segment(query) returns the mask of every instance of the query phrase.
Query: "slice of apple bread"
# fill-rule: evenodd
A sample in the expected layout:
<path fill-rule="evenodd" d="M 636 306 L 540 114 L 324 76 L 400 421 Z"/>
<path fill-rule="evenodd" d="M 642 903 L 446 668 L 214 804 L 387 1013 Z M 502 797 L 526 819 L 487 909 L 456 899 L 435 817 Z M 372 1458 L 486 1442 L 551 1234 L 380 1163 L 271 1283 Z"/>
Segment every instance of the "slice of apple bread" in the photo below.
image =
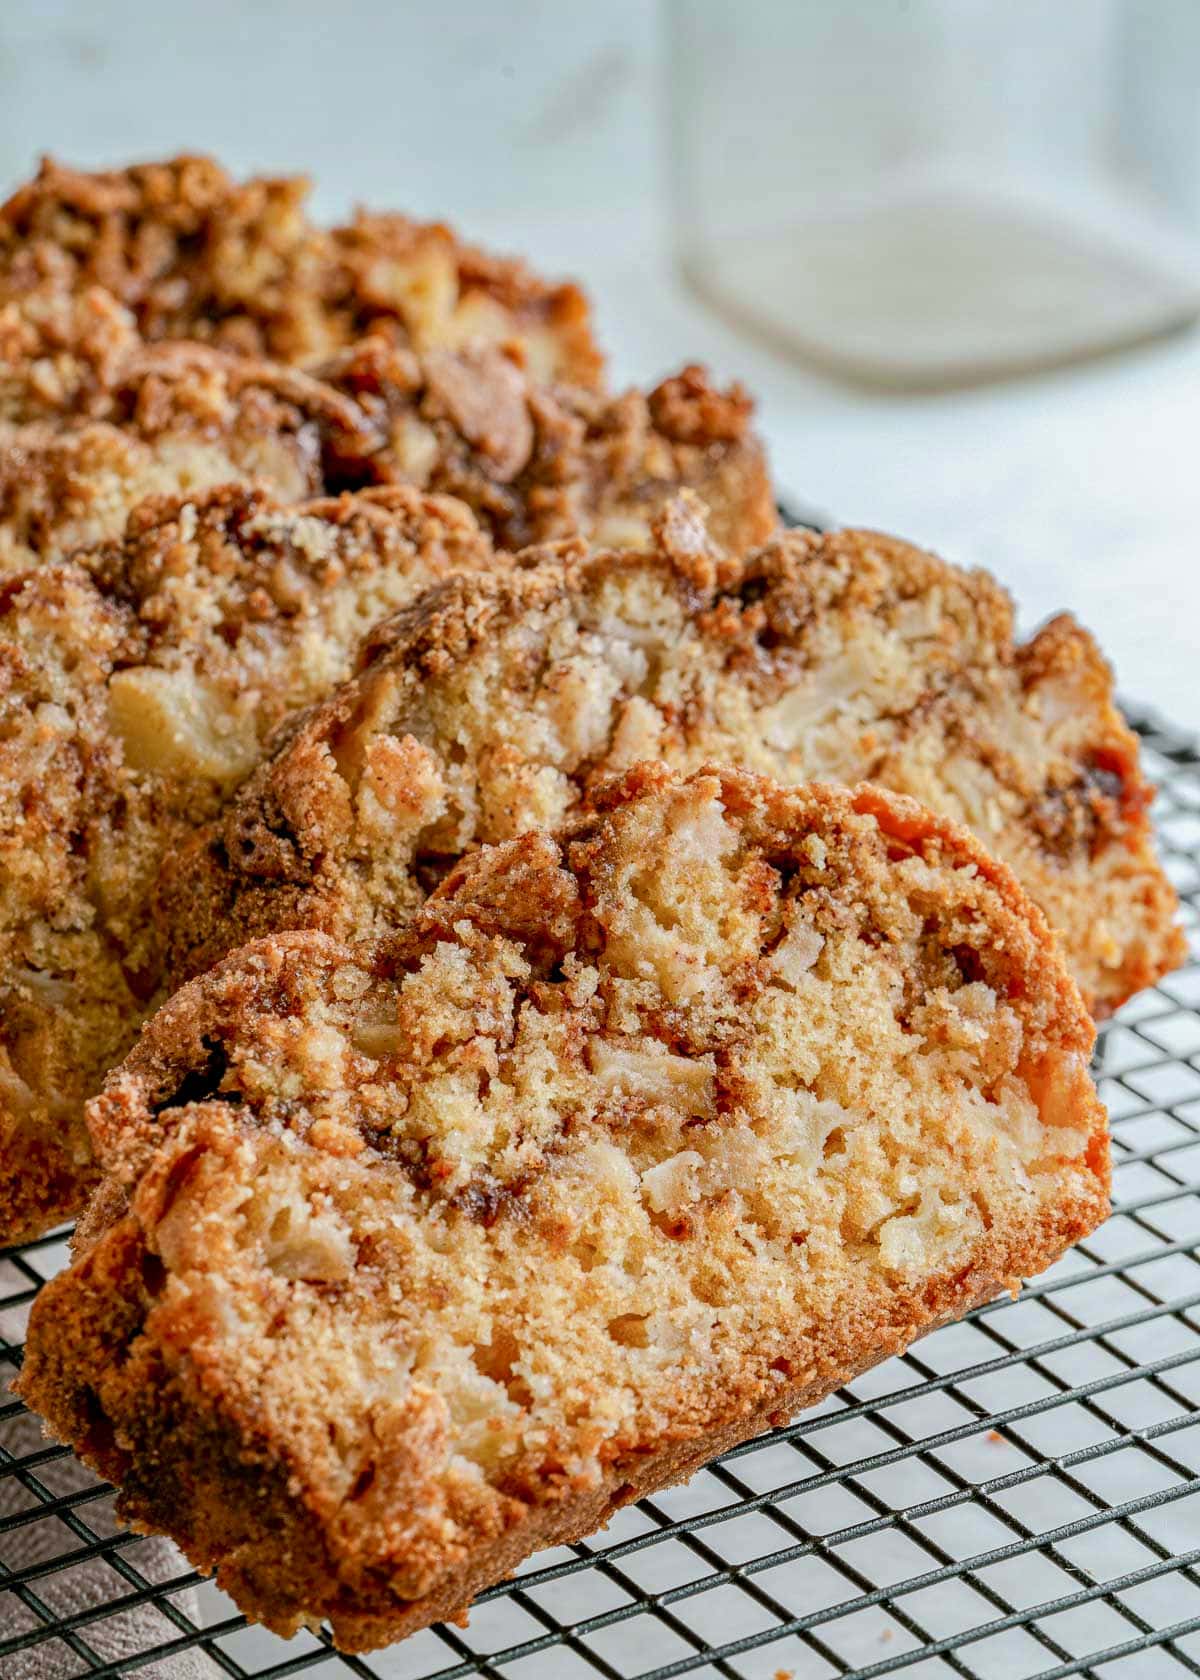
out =
<path fill-rule="evenodd" d="M 149 892 L 164 852 L 207 817 L 256 762 L 269 733 L 294 708 L 316 699 L 348 674 L 356 642 L 378 618 L 456 568 L 501 563 L 468 511 L 455 501 L 395 488 L 285 509 L 261 491 L 226 488 L 194 503 L 146 503 L 133 514 L 125 540 L 79 558 L 0 579 L 0 1243 L 31 1235 L 76 1211 L 92 1174 L 81 1105 L 134 1037 L 158 984 L 158 949 L 150 919 Z"/>
<path fill-rule="evenodd" d="M 131 311 L 144 337 L 204 339 L 305 365 L 376 329 L 418 348 L 515 341 L 539 376 L 599 386 L 603 364 L 593 338 L 587 299 L 576 285 L 543 281 L 522 262 L 496 257 L 465 244 L 443 223 L 420 223 L 401 214 L 359 212 L 349 224 L 326 230 L 311 223 L 304 207 L 309 183 L 302 177 L 234 179 L 210 157 L 182 156 L 113 171 L 81 172 L 46 158 L 37 175 L 0 206 L 0 299 L 42 297 L 100 287 Z"/>
<path fill-rule="evenodd" d="M 329 486 L 398 482 L 459 496 L 473 508 L 498 545 L 510 549 L 581 534 L 602 546 L 639 547 L 650 541 L 652 522 L 672 495 L 689 488 L 707 505 L 709 536 L 737 555 L 767 541 L 779 524 L 764 449 L 752 429 L 753 402 L 740 384 L 719 390 L 702 367 L 690 365 L 647 392 L 632 389 L 614 397 L 562 382 L 548 384 L 535 378 L 506 350 L 486 346 L 418 355 L 372 336 L 320 368 L 322 378 L 355 400 L 358 429 L 340 430 L 336 415 L 328 417 L 325 466 Z"/>
<path fill-rule="evenodd" d="M 646 758 L 688 768 L 712 759 L 770 774 L 781 781 L 878 782 L 964 824 L 1017 875 L 1059 934 L 1067 963 L 1092 1007 L 1103 1014 L 1180 960 L 1175 897 L 1155 857 L 1135 739 L 1113 706 L 1110 673 L 1089 634 L 1064 617 L 1017 646 L 1008 599 L 986 574 L 962 572 L 904 543 L 868 532 L 786 533 L 741 564 L 712 553 L 694 505 L 683 497 L 659 520 L 657 542 L 645 553 L 534 550 L 511 575 L 454 579 L 374 633 L 360 674 L 305 719 L 214 822 L 169 862 L 160 889 L 160 918 L 176 981 L 248 938 L 301 925 L 358 938 L 415 910 L 445 867 L 468 846 L 567 821 L 599 778 Z"/>
<path fill-rule="evenodd" d="M 534 1548 L 581 1537 L 627 1503 L 817 1399 L 920 1334 L 1037 1272 L 1105 1216 L 1109 1173 L 1105 1116 L 1086 1071 L 1094 1031 L 1040 912 L 965 831 L 879 789 L 780 788 L 762 778 L 707 768 L 685 779 L 646 765 L 606 788 L 571 835 L 530 833 L 464 859 L 402 933 L 361 945 L 302 931 L 247 946 L 169 1000 L 88 1112 L 105 1179 L 76 1240 L 74 1264 L 34 1304 L 20 1391 L 56 1434 L 119 1486 L 124 1518 L 168 1533 L 250 1613 L 284 1634 L 326 1616 L 342 1649 L 370 1649 L 463 1608 Z"/>
<path fill-rule="evenodd" d="M 127 512 L 148 494 L 196 495 L 218 483 L 263 483 L 284 500 L 392 483 L 459 496 L 505 549 L 581 534 L 606 545 L 635 546 L 649 541 L 651 521 L 672 494 L 689 487 L 706 503 L 713 539 L 738 554 L 766 540 L 778 525 L 765 454 L 752 426 L 753 404 L 740 385 L 718 390 L 701 367 L 690 366 L 651 389 L 608 396 L 581 385 L 535 378 L 514 345 L 414 352 L 374 333 L 322 365 L 318 378 L 281 362 L 184 341 L 145 343 L 127 315 L 94 292 L 50 311 L 25 299 L 0 310 L 0 572 L 51 559 L 120 536 Z"/>

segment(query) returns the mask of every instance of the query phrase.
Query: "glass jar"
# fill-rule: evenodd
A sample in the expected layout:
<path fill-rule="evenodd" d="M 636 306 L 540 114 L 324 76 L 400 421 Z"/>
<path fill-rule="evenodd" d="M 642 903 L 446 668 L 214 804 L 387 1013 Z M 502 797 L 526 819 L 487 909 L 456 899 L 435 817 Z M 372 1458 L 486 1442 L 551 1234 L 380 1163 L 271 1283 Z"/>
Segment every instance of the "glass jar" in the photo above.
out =
<path fill-rule="evenodd" d="M 1197 166 L 1200 162 L 1200 6 L 1193 0 L 746 0 L 671 0 L 668 37 L 673 218 L 678 258 L 689 284 L 720 311 L 825 368 L 878 386 L 935 387 L 1014 373 L 1108 351 L 1188 323 L 1200 314 Z"/>

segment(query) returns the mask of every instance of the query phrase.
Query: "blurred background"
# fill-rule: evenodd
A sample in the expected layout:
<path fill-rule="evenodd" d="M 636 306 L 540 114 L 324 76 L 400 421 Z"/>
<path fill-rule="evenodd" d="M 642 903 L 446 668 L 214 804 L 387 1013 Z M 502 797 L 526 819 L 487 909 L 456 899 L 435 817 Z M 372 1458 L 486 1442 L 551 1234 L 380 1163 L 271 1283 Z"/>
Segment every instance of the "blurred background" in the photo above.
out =
<path fill-rule="evenodd" d="M 0 185 L 11 190 L 48 150 L 68 162 L 97 167 L 186 150 L 212 151 L 234 172 L 310 173 L 317 215 L 341 217 L 358 201 L 449 219 L 480 242 L 526 254 L 542 271 L 579 274 L 593 296 L 614 382 L 648 381 L 692 358 L 752 388 L 783 496 L 840 521 L 878 525 L 997 573 L 1015 593 L 1026 628 L 1065 605 L 1100 634 L 1126 695 L 1196 729 L 1200 570 L 1192 551 L 1200 514 L 1200 4 L 1189 0 L 861 0 L 610 0 L 603 6 L 451 0 L 439 8 L 363 0 L 191 0 L 165 9 L 131 0 L 49 0 L 0 12 Z"/>

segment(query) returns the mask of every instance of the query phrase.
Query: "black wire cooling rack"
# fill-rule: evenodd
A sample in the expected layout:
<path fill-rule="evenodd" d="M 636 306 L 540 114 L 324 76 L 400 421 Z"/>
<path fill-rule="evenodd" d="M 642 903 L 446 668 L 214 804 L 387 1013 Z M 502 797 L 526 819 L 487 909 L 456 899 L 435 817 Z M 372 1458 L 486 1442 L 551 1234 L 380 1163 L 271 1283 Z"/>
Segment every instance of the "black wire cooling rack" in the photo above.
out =
<path fill-rule="evenodd" d="M 586 1680 L 668 1680 L 668 1676 L 787 1677 L 965 1676 L 970 1680 L 1062 1680 L 1071 1675 L 1152 1680 L 1200 1673 L 1200 964 L 1196 961 L 1129 1005 L 1102 1033 L 1097 1069 L 1114 1127 L 1115 1211 L 1107 1224 L 1013 1301 L 996 1301 L 865 1376 L 792 1425 L 737 1448 L 680 1487 L 623 1511 L 602 1536 L 534 1557 L 514 1580 L 483 1593 L 465 1630 L 438 1626 L 373 1657 L 340 1657 L 319 1632 L 286 1643 L 252 1627 L 165 1542 L 118 1529 L 107 1489 L 40 1433 L 16 1401 L 0 1407 L 0 1680 L 139 1675 L 158 1680 L 279 1680 L 302 1673 L 373 1680 Z M 1136 718 L 1149 773 L 1157 780 L 1160 841 L 1193 937 L 1200 921 L 1200 755 L 1193 744 L 1151 718 Z M 39 1286 L 65 1259 L 58 1236 L 0 1254 L 0 1363 L 19 1366 L 24 1319 Z"/>

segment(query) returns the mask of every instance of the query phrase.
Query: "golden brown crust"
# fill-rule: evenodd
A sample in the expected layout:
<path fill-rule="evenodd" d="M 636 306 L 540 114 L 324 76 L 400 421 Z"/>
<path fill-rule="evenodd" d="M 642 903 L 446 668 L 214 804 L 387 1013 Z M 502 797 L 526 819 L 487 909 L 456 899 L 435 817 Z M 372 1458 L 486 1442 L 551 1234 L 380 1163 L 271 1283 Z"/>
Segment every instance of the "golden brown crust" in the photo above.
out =
<path fill-rule="evenodd" d="M 1104 1115 L 1085 1072 L 1093 1031 L 1044 922 L 1011 877 L 960 830 L 878 790 L 783 789 L 715 768 L 683 780 L 647 764 L 609 785 L 569 839 L 532 834 L 462 861 L 406 932 L 368 947 L 293 933 L 246 948 L 169 1001 L 90 1110 L 106 1183 L 78 1240 L 74 1267 L 44 1290 L 31 1324 L 21 1391 L 55 1431 L 121 1486 L 125 1517 L 169 1532 L 253 1614 L 283 1632 L 325 1614 L 344 1649 L 367 1649 L 454 1613 L 535 1547 L 580 1536 L 621 1505 L 820 1397 L 870 1363 L 1044 1265 L 1104 1215 L 1109 1177 Z"/>
<path fill-rule="evenodd" d="M 284 508 L 261 490 L 226 487 L 194 503 L 145 502 L 132 515 L 123 541 L 0 582 L 0 1192 L 0 1242 L 31 1235 L 77 1210 L 91 1174 L 81 1103 L 128 1045 L 157 990 L 159 963 L 146 899 L 163 853 L 196 822 L 213 815 L 233 784 L 253 766 L 275 724 L 346 676 L 357 641 L 378 617 L 457 568 L 499 564 L 490 545 L 462 504 L 397 488 Z"/>
<path fill-rule="evenodd" d="M 520 262 L 496 258 L 461 243 L 445 224 L 421 224 L 401 215 L 359 213 L 349 225 L 323 231 L 310 223 L 303 207 L 309 185 L 303 177 L 235 181 L 211 158 L 185 156 L 109 172 L 79 172 L 46 158 L 37 175 L 0 207 L 0 295 L 54 295 L 99 285 L 132 313 L 146 338 L 197 338 L 298 363 L 310 362 L 375 329 L 418 347 L 516 339 L 542 377 L 561 376 L 589 386 L 601 383 L 602 363 L 591 334 L 587 300 L 575 285 L 545 283 Z"/>
<path fill-rule="evenodd" d="M 787 534 L 739 564 L 711 550 L 695 506 L 682 497 L 658 519 L 656 544 L 646 555 L 535 551 L 514 575 L 456 581 L 376 631 L 363 649 L 364 671 L 298 727 L 286 745 L 248 781 L 218 822 L 173 861 L 162 884 L 160 915 L 172 973 L 183 978 L 245 939 L 299 925 L 359 938 L 413 910 L 448 862 L 472 844 L 566 821 L 604 775 L 649 756 L 686 768 L 713 758 L 785 780 L 875 781 L 963 822 L 1012 868 L 1059 932 L 1067 959 L 1093 1008 L 1104 1013 L 1181 960 L 1175 896 L 1155 858 L 1136 741 L 1113 706 L 1111 676 L 1092 639 L 1069 619 L 1056 620 L 1025 645 L 1015 645 L 1009 601 L 984 574 L 965 574 L 903 543 L 871 533 Z"/>

